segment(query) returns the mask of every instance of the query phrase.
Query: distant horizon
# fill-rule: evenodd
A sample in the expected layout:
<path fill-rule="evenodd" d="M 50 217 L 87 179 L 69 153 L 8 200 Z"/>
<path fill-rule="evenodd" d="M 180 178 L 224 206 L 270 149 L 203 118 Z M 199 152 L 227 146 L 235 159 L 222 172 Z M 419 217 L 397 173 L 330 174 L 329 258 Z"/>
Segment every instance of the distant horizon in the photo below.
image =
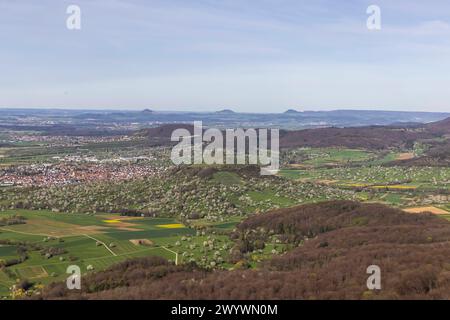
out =
<path fill-rule="evenodd" d="M 438 111 L 406 110 L 384 109 L 347 108 L 325 109 L 311 109 L 307 108 L 303 109 L 289 108 L 276 112 L 265 112 L 245 111 L 241 111 L 236 108 L 232 108 L 228 107 L 219 109 L 212 109 L 198 110 L 186 108 L 185 110 L 175 109 L 170 110 L 166 109 L 161 109 L 149 107 L 145 108 L 127 108 L 119 107 L 115 108 L 109 107 L 80 107 L 82 108 L 74 107 L 5 107 L 1 106 L 0 110 L 45 110 L 62 111 L 103 112 L 142 112 L 148 110 L 158 113 L 218 113 L 222 111 L 231 111 L 237 114 L 282 114 L 292 110 L 299 113 L 312 112 L 328 112 L 347 111 L 370 112 L 382 112 L 405 113 L 415 113 L 446 114 L 450 114 L 450 111 Z"/>

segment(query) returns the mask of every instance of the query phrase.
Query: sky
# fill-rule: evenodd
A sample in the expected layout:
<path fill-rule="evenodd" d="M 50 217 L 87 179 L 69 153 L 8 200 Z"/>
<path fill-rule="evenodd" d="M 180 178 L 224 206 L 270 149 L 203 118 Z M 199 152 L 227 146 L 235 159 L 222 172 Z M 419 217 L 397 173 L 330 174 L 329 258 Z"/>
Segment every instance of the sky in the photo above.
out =
<path fill-rule="evenodd" d="M 417 111 L 450 111 L 450 0 L 440 0 L 203 0 L 0 0 L 0 107 L 25 108 L 139 109 L 146 108 L 171 111 L 212 111 L 227 108 L 243 112 L 282 112 L 287 109 L 310 110 L 354 109 Z M 69 30 L 65 24 L 70 15 L 66 12 L 68 5 L 78 5 L 81 10 L 81 30 Z M 369 5 L 377 5 L 381 11 L 381 30 L 368 30 L 366 22 L 370 15 L 366 12 Z"/>

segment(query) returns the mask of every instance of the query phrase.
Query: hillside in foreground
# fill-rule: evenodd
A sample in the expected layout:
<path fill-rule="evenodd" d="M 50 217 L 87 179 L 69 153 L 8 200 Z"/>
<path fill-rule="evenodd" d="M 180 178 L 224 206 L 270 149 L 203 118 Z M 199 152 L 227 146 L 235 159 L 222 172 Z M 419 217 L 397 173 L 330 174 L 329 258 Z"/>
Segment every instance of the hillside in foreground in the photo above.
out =
<path fill-rule="evenodd" d="M 83 278 L 83 288 L 81 292 L 68 291 L 63 283 L 52 284 L 39 297 L 45 299 L 262 299 L 450 299 L 450 265 L 447 260 L 450 255 L 450 222 L 429 214 L 410 214 L 378 204 L 364 204 L 348 201 L 335 201 L 299 206 L 252 216 L 241 223 L 228 236 L 235 242 L 230 252 L 230 261 L 236 264 L 233 271 L 206 271 L 194 265 L 175 266 L 162 258 L 146 258 L 127 261 L 114 266 L 104 272 L 95 273 Z M 366 268 L 371 265 L 378 265 L 381 269 L 382 291 L 369 291 L 366 286 L 367 277 Z M 256 269 L 245 269 L 260 249 L 275 244 L 285 250 L 274 250 L 273 258 L 262 261 Z"/>

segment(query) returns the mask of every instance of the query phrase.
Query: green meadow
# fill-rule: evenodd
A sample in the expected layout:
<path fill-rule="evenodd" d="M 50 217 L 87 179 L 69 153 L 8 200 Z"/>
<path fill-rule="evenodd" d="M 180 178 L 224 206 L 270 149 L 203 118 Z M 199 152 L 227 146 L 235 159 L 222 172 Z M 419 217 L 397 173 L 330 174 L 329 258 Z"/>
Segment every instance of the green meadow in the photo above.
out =
<path fill-rule="evenodd" d="M 28 280 L 36 284 L 47 284 L 54 281 L 63 280 L 67 277 L 66 270 L 69 265 L 78 265 L 84 273 L 103 270 L 114 264 L 130 258 L 150 256 L 161 256 L 173 261 L 179 258 L 175 244 L 185 237 L 194 235 L 195 231 L 170 218 L 124 217 L 112 214 L 98 215 L 56 213 L 47 211 L 35 211 L 15 210 L 0 213 L 0 217 L 18 214 L 26 218 L 26 224 L 13 225 L 0 227 L 0 242 L 9 244 L 0 244 L 0 261 L 8 261 L 19 258 L 18 249 L 19 245 L 27 248 L 26 254 L 27 258 L 23 261 L 0 269 L 0 297 L 9 295 L 10 287 L 21 280 Z M 44 255 L 50 250 L 58 254 Z"/>

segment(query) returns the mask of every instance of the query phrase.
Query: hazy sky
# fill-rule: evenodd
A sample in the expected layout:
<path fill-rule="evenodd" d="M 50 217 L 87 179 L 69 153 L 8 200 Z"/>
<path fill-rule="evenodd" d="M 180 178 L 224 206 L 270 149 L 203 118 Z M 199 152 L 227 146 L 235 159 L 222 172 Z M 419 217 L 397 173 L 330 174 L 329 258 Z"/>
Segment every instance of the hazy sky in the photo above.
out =
<path fill-rule="evenodd" d="M 225 108 L 250 112 L 280 112 L 290 108 L 314 110 L 345 108 L 440 111 L 450 111 L 450 0 L 221 0 L 0 0 L 0 107 L 45 107 L 180 110 L 215 110 Z M 73 31 L 66 29 L 66 9 L 69 4 L 78 4 L 82 11 L 81 30 Z M 369 31 L 366 26 L 367 6 L 375 4 L 381 8 L 382 26 L 381 31 Z"/>

